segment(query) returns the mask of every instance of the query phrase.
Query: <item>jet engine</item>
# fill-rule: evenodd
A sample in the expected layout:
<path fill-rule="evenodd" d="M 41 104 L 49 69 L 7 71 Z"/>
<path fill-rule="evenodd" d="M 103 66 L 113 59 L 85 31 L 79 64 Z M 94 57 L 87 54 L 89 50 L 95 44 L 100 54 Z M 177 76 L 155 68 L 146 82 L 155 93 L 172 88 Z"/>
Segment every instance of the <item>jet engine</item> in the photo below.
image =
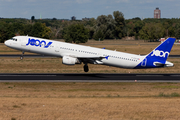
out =
<path fill-rule="evenodd" d="M 81 61 L 80 63 L 79 59 L 73 57 L 65 56 L 62 58 L 62 63 L 66 65 L 70 65 L 81 64 Z"/>

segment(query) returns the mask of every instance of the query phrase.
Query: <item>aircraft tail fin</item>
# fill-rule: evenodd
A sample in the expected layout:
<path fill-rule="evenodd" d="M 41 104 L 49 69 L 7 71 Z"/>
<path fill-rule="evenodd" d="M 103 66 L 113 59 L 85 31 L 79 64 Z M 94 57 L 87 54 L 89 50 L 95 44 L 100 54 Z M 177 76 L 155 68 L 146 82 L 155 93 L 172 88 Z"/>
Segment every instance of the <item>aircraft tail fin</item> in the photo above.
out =
<path fill-rule="evenodd" d="M 174 38 L 169 38 L 167 39 L 156 48 L 148 54 L 146 56 L 142 62 L 137 66 L 135 67 L 138 68 L 149 68 L 162 67 L 166 66 L 167 62 L 168 61 L 166 61 L 168 57 L 173 46 L 176 39 Z"/>
<path fill-rule="evenodd" d="M 159 63 L 165 64 L 168 57 L 173 46 L 176 39 L 174 38 L 169 38 L 167 39 L 156 48 L 151 52 L 149 52 L 151 53 L 147 55 L 147 59 L 150 58 L 154 61 L 161 62 Z"/>

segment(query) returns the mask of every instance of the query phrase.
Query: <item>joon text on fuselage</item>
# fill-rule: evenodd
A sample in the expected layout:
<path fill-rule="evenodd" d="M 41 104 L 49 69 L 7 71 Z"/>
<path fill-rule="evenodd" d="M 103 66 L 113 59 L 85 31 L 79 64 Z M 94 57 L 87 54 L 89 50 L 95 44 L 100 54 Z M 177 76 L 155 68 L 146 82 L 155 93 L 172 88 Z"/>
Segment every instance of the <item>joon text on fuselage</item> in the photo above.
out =
<path fill-rule="evenodd" d="M 37 39 L 33 39 L 29 38 L 28 40 L 28 44 L 27 42 L 26 46 L 31 45 L 31 46 L 42 47 L 47 48 L 54 42 L 50 42 L 46 43 L 46 41 L 42 40 L 41 41 Z"/>

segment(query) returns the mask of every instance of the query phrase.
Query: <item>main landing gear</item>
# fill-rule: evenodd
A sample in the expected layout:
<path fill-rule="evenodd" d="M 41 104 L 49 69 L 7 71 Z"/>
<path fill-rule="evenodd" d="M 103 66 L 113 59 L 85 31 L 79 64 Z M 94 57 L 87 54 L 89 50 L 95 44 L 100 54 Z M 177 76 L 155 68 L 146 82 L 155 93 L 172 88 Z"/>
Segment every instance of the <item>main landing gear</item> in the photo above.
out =
<path fill-rule="evenodd" d="M 22 55 L 20 57 L 21 60 L 23 60 L 24 51 L 22 51 Z"/>
<path fill-rule="evenodd" d="M 84 66 L 84 72 L 88 72 L 89 70 L 88 65 L 86 63 Z"/>

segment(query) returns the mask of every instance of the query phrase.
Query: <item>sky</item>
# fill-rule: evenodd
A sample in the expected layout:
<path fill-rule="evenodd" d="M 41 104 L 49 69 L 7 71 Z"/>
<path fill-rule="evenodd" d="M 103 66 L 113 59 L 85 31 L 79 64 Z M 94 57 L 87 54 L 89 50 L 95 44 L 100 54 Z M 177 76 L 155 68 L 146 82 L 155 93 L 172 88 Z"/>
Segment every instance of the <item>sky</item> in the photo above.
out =
<path fill-rule="evenodd" d="M 161 18 L 179 18 L 180 16 L 180 0 L 0 0 L 0 17 L 5 18 L 24 18 L 31 19 L 31 16 L 35 16 L 35 19 L 39 19 L 41 14 L 42 18 L 71 19 L 72 16 L 74 16 L 79 20 L 86 17 L 89 18 L 96 18 L 101 15 L 108 15 L 111 14 L 112 16 L 114 11 L 119 11 L 123 13 L 125 19 L 131 19 L 136 17 L 145 18 L 153 18 L 154 12 L 154 11 L 158 6 L 161 11 Z"/>

